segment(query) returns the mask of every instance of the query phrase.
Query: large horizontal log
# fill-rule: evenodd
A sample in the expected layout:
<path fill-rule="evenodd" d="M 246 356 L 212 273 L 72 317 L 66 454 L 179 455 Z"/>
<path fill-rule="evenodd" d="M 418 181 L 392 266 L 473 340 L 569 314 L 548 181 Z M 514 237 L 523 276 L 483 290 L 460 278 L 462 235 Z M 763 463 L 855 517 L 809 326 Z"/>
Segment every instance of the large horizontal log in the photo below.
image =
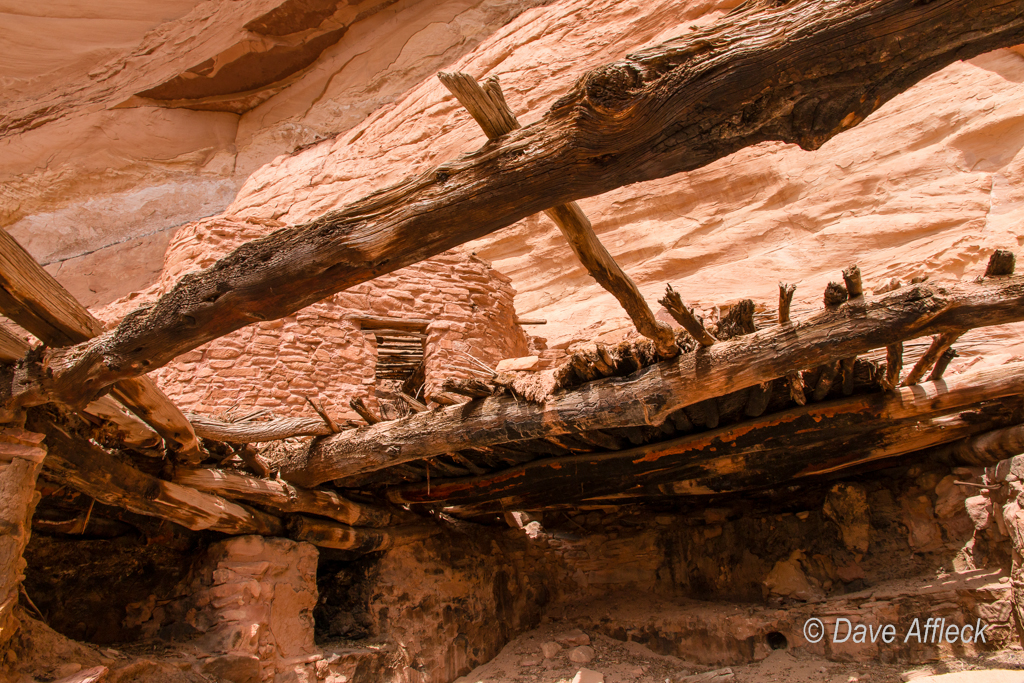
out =
<path fill-rule="evenodd" d="M 627 185 L 700 168 L 747 146 L 778 139 L 812 149 L 857 124 L 891 98 L 950 63 L 1024 41 L 1024 2 L 1018 0 L 798 0 L 784 3 L 745 3 L 717 23 L 587 72 L 538 122 L 484 145 L 480 150 L 411 178 L 301 226 L 286 228 L 244 245 L 206 270 L 189 274 L 155 304 L 129 314 L 116 329 L 70 349 L 54 349 L 2 391 L 9 404 L 72 403 L 96 396 L 106 385 L 159 368 L 177 355 L 253 322 L 286 316 L 331 294 L 483 236 L 545 209 Z"/>
<path fill-rule="evenodd" d="M 240 499 L 272 508 L 283 513 L 306 513 L 320 515 L 351 526 L 372 527 L 384 527 L 416 520 L 416 516 L 401 510 L 356 503 L 346 499 L 331 491 L 303 489 L 278 480 L 260 479 L 238 472 L 226 470 L 178 468 L 173 479 L 178 484 L 230 499 Z"/>
<path fill-rule="evenodd" d="M 281 468 L 285 478 L 307 486 L 408 461 L 464 449 L 589 430 L 642 425 L 658 425 L 678 409 L 778 378 L 799 370 L 831 363 L 900 341 L 943 332 L 1024 320 L 1024 276 L 974 283 L 911 286 L 881 297 L 862 297 L 784 325 L 767 328 L 653 365 L 625 378 L 606 378 L 554 396 L 541 405 L 505 397 L 495 397 L 331 436 L 311 444 L 307 452 Z"/>
<path fill-rule="evenodd" d="M 488 504 L 527 509 L 616 495 L 702 495 L 784 485 L 806 477 L 819 476 L 949 442 L 992 429 L 992 421 L 980 418 L 978 408 L 1006 398 L 1010 409 L 997 411 L 1012 421 L 1014 408 L 1019 408 L 1024 390 L 1024 362 L 958 376 L 954 379 L 901 388 L 894 393 L 861 395 L 800 407 L 720 429 L 622 451 L 537 460 L 515 468 L 476 477 L 432 481 L 429 488 L 422 484 L 406 486 L 388 493 L 394 502 L 404 504 L 442 504 L 446 506 L 479 506 Z M 971 410 L 968 420 L 959 416 L 966 408 Z"/>
<path fill-rule="evenodd" d="M 64 347 L 84 342 L 104 332 L 103 325 L 47 272 L 34 259 L 9 233 L 0 228 L 0 310 L 48 346 Z M 185 459 L 199 462 L 201 455 L 198 441 L 187 419 L 151 379 L 144 377 L 129 377 L 116 384 L 112 393 L 125 406 L 159 433 L 175 451 L 179 451 Z M 80 402 L 80 398 L 66 403 L 71 405 Z"/>
<path fill-rule="evenodd" d="M 33 430 L 45 434 L 49 453 L 43 464 L 48 476 L 105 504 L 127 509 L 138 514 L 166 519 L 193 530 L 212 530 L 234 535 L 250 534 L 283 535 L 284 527 L 278 518 L 207 493 L 150 476 L 118 460 L 86 439 L 66 431 L 44 418 L 30 413 L 28 423 Z"/>
<path fill-rule="evenodd" d="M 187 417 L 191 423 L 197 435 L 203 438 L 230 443 L 260 443 L 274 441 L 297 436 L 324 436 L 334 433 L 322 418 L 277 418 L 265 421 L 228 422 L 204 415 L 188 413 Z"/>

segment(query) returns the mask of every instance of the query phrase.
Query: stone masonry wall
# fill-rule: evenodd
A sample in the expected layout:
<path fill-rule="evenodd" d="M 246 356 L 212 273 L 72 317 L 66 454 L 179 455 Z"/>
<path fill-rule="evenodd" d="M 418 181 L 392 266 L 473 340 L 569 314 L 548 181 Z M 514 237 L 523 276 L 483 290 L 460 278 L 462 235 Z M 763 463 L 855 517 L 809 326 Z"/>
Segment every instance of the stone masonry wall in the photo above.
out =
<path fill-rule="evenodd" d="M 445 378 L 481 376 L 480 363 L 492 368 L 503 358 L 525 356 L 529 350 L 526 335 L 517 323 L 510 280 L 481 259 L 450 251 L 351 288 L 284 318 L 248 326 L 182 355 L 153 374 L 164 391 L 184 410 L 217 415 L 269 408 L 278 416 L 313 414 L 305 399 L 325 399 L 332 416 L 356 419 L 347 402 L 359 396 L 376 408 L 373 392 L 375 381 L 376 344 L 372 335 L 360 333 L 360 324 L 350 318 L 361 315 L 430 320 L 425 347 L 426 399 L 436 392 Z M 216 258 L 238 243 L 264 235 L 278 224 L 266 221 L 226 219 L 221 217 L 184 228 L 168 250 L 162 280 L 150 290 L 127 297 L 99 312 L 105 321 L 114 322 L 135 307 L 164 293 L 185 273 L 212 265 Z"/>

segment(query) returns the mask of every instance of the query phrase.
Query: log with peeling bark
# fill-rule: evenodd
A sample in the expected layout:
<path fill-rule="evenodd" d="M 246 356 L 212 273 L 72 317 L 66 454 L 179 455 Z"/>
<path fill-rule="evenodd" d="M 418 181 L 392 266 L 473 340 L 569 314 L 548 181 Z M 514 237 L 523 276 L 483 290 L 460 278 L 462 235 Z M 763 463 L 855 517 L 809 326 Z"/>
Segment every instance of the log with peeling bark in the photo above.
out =
<path fill-rule="evenodd" d="M 571 202 L 548 209 L 544 212 L 558 227 L 576 256 L 593 278 L 617 299 L 640 333 L 654 342 L 660 355 L 668 359 L 679 353 L 671 327 L 657 320 L 633 280 L 626 274 L 597 237 L 590 222 L 577 203 Z M 497 76 L 488 78 L 483 87 L 472 77 L 464 73 L 442 73 L 437 74 L 440 80 L 467 110 L 484 131 L 488 138 L 493 140 L 520 128 L 520 124 L 504 98 Z"/>
<path fill-rule="evenodd" d="M 4 230 L 0 229 L 0 311 L 23 327 L 49 346 L 64 347 L 83 342 L 103 333 L 103 325 L 28 254 L 26 250 Z M 145 377 L 135 377 L 122 380 L 113 389 L 113 395 L 136 415 L 153 427 L 185 461 L 197 462 L 203 458 L 198 441 L 187 419 L 153 381 Z M 140 362 L 140 369 L 147 368 L 150 363 Z"/>
<path fill-rule="evenodd" d="M 1024 276 L 973 283 L 919 284 L 879 297 L 867 297 L 832 309 L 822 310 L 787 325 L 774 326 L 653 365 L 625 378 L 605 378 L 552 396 L 542 405 L 517 401 L 510 397 L 494 397 L 327 437 L 313 444 L 282 465 L 282 477 L 306 486 L 458 450 L 595 429 L 661 424 L 669 415 L 683 407 L 750 387 L 810 367 L 815 367 L 920 336 L 1024 320 Z"/>
<path fill-rule="evenodd" d="M 354 554 L 364 554 L 383 550 L 413 542 L 421 541 L 441 531 L 435 526 L 398 527 L 389 529 L 377 528 L 356 528 L 343 524 L 301 516 L 293 516 L 288 522 L 289 537 L 296 540 L 309 542 L 316 546 L 348 551 Z"/>
<path fill-rule="evenodd" d="M 31 534 L 31 521 L 37 501 L 36 482 L 47 450 L 43 443 L 44 435 L 16 428 L 0 428 L 0 652 L 6 652 L 6 646 L 19 627 L 14 609 L 18 604 L 20 588 L 26 564 L 22 556 Z"/>
<path fill-rule="evenodd" d="M 478 151 L 419 174 L 301 226 L 288 227 L 244 245 L 206 270 L 188 274 L 158 301 L 127 316 L 117 328 L 72 348 L 51 350 L 43 359 L 31 359 L 0 392 L 7 407 L 50 402 L 69 404 L 93 398 L 111 383 L 161 367 L 178 355 L 249 324 L 288 315 L 334 293 L 483 236 L 545 209 L 627 185 L 700 168 L 745 147 L 776 139 L 814 150 L 836 135 L 851 128 L 901 92 L 953 62 L 1024 42 L 1024 3 L 1002 0 L 796 0 L 784 3 L 746 3 L 711 25 L 586 72 L 537 122 L 488 143 Z"/>
<path fill-rule="evenodd" d="M 47 415 L 30 413 L 28 421 L 30 428 L 44 434 L 49 453 L 45 461 L 45 470 L 48 476 L 105 504 L 126 509 L 139 514 L 168 520 L 193 530 L 212 530 L 234 535 L 251 534 L 282 535 L 284 528 L 278 518 L 219 497 L 148 475 L 117 459 L 85 438 L 52 422 Z"/>
<path fill-rule="evenodd" d="M 174 481 L 184 486 L 232 500 L 243 500 L 273 509 L 282 513 L 307 513 L 329 518 L 347 525 L 366 527 L 384 527 L 415 521 L 418 517 L 401 510 L 353 502 L 331 491 L 301 488 L 281 481 L 255 478 L 236 471 L 213 469 L 190 469 L 180 468 L 175 472 Z"/>
<path fill-rule="evenodd" d="M 426 485 L 413 484 L 388 493 L 394 502 L 404 504 L 440 504 L 446 506 L 506 506 L 510 509 L 531 509 L 614 495 L 706 494 L 784 485 L 798 479 L 826 474 L 950 442 L 1000 426 L 999 421 L 1013 421 L 1024 400 L 1024 364 L 1018 363 L 998 369 L 989 369 L 958 376 L 955 380 L 900 388 L 894 393 L 867 394 L 799 407 L 708 432 L 616 452 L 576 455 L 532 461 L 524 465 L 476 477 L 433 481 L 428 493 Z"/>

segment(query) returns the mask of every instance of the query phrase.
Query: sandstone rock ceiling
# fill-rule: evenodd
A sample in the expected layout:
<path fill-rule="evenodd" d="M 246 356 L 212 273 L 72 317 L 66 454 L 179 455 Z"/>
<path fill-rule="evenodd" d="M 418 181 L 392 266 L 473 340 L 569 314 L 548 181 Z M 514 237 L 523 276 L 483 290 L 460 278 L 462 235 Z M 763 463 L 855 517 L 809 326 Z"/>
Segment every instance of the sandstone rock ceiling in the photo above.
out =
<path fill-rule="evenodd" d="M 100 304 L 156 280 L 164 248 L 178 225 L 222 210 L 227 217 L 300 222 L 483 143 L 479 129 L 432 75 L 440 68 L 500 77 L 509 103 L 525 124 L 535 120 L 588 68 L 710 22 L 739 3 L 729 0 L 518 3 L 464 0 L 344 3 L 290 0 L 215 2 L 162 4 L 172 17 L 129 47 L 128 28 L 104 48 L 121 50 L 85 73 L 57 69 L 33 81 L 33 92 L 0 104 L 0 220 L 88 304 Z M 1003 50 L 945 69 L 893 101 L 859 126 L 812 153 L 775 143 L 747 149 L 700 171 L 622 189 L 580 202 L 604 242 L 652 303 L 670 280 L 688 301 L 707 306 L 744 297 L 770 302 L 780 279 L 797 283 L 796 307 L 818 305 L 824 284 L 851 262 L 859 263 L 869 290 L 894 277 L 974 278 L 996 246 L 1017 249 L 1024 242 L 1021 150 L 1024 146 L 1024 58 L 1015 50 Z M 514 279 L 520 315 L 551 320 L 536 331 L 554 343 L 621 333 L 629 324 L 616 303 L 577 265 L 554 225 L 539 215 L 469 246 Z M 1017 354 L 1024 337 L 1018 328 L 977 332 L 962 344 L 999 360 Z M 177 233 L 178 250 L 207 228 L 195 224 Z M 137 29 L 160 13 L 123 10 Z M 126 274 L 114 284 L 108 277 L 112 264 Z M 236 244 L 230 238 L 215 240 L 224 252 Z M 168 262 L 167 269 L 180 274 L 188 265 Z"/>

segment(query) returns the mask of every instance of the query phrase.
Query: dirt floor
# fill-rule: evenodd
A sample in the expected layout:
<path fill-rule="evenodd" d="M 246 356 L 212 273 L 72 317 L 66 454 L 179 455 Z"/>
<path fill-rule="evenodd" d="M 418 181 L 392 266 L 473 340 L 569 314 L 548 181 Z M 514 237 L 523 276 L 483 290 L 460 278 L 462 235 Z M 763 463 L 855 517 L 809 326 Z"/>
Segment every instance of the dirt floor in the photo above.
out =
<path fill-rule="evenodd" d="M 953 659 L 926 665 L 891 665 L 878 662 L 839 663 L 796 650 L 777 650 L 759 662 L 726 668 L 701 666 L 676 657 L 660 655 L 639 643 L 619 641 L 600 634 L 587 634 L 566 621 L 552 621 L 509 642 L 495 659 L 458 679 L 455 683 L 571 683 L 581 668 L 602 674 L 604 683 L 761 683 L 765 682 L 796 683 L 895 683 L 911 680 L 929 680 L 928 676 L 958 672 L 987 670 L 981 677 L 971 677 L 971 683 L 1024 683 L 1024 650 L 1016 646 L 975 659 Z M 559 650 L 546 658 L 543 645 L 557 642 Z M 589 651 L 578 652 L 577 648 L 592 648 L 592 658 L 588 661 L 573 661 L 569 658 L 575 651 L 577 660 L 584 660 Z M 583 677 L 582 681 L 600 681 L 598 677 Z M 936 680 L 945 683 L 952 678 L 944 676 Z"/>

